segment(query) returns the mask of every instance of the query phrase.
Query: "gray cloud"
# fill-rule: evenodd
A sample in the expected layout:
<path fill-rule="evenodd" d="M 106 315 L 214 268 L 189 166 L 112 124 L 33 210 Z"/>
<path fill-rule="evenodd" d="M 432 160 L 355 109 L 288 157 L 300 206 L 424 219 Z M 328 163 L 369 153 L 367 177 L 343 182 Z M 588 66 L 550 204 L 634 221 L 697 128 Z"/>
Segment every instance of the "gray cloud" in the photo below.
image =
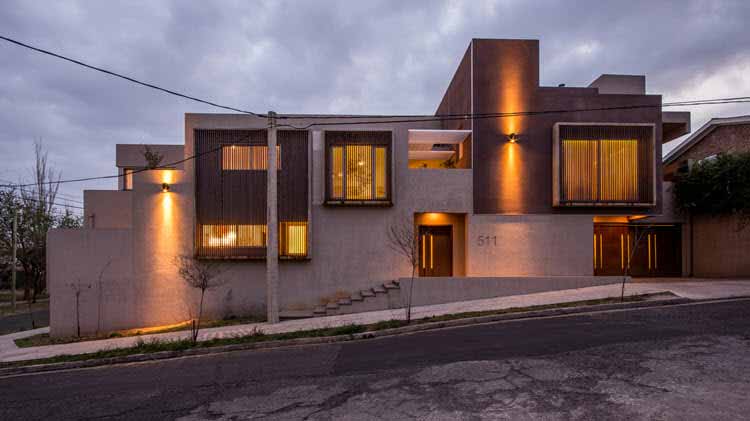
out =
<path fill-rule="evenodd" d="M 750 48 L 743 25 L 750 17 L 750 3 L 697 1 L 654 2 L 482 1 L 364 1 L 183 2 L 48 2 L 6 1 L 0 14 L 0 33 L 173 89 L 243 108 L 264 111 L 323 113 L 433 113 L 461 57 L 471 38 L 537 38 L 541 40 L 542 84 L 585 85 L 602 73 L 646 74 L 649 93 L 663 93 L 665 101 L 750 94 Z M 0 180 L 28 179 L 34 138 L 42 138 L 50 151 L 50 159 L 68 178 L 113 173 L 115 143 L 183 143 L 183 113 L 220 111 L 140 87 L 8 44 L 0 44 Z M 694 128 L 711 117 L 749 113 L 746 105 L 694 108 Z M 112 181 L 65 186 L 64 192 L 80 196 L 82 188 L 113 188 Z"/>

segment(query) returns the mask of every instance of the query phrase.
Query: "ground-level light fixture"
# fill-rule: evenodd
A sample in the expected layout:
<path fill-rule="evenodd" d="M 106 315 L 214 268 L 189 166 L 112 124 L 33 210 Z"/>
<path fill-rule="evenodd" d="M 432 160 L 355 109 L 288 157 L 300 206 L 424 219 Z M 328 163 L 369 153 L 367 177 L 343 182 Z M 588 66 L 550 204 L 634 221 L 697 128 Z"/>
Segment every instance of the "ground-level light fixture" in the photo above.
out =
<path fill-rule="evenodd" d="M 514 133 L 511 133 L 507 135 L 507 141 L 511 143 L 516 143 L 520 140 L 520 136 L 518 134 Z"/>
<path fill-rule="evenodd" d="M 167 193 L 170 191 L 170 187 L 169 183 L 164 182 L 161 186 L 162 188 L 162 192 Z"/>

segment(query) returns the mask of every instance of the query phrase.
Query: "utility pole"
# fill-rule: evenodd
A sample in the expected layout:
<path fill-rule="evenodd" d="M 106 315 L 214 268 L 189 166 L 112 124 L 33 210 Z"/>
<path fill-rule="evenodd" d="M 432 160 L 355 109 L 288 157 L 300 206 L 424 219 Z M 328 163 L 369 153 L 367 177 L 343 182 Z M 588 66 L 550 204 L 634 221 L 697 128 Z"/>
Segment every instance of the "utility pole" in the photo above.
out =
<path fill-rule="evenodd" d="M 11 309 L 14 314 L 16 310 L 16 273 L 17 251 L 17 213 L 15 210 L 13 214 L 12 229 L 12 249 L 11 272 Z"/>
<path fill-rule="evenodd" d="M 279 322 L 278 285 L 279 281 L 278 256 L 278 224 L 277 191 L 277 138 L 276 113 L 272 111 L 268 111 L 268 142 L 267 183 L 267 240 L 266 263 L 267 298 L 267 320 L 270 324 Z"/>

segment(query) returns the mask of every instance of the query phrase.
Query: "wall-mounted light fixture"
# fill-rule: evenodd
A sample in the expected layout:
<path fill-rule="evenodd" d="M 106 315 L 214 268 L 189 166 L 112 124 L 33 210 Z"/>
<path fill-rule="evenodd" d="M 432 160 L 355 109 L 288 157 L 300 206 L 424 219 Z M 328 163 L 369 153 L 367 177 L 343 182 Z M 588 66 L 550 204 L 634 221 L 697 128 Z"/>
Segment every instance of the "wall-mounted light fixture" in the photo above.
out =
<path fill-rule="evenodd" d="M 519 142 L 520 138 L 521 137 L 517 134 L 515 133 L 511 133 L 507 135 L 507 141 L 511 143 L 515 143 Z"/>
<path fill-rule="evenodd" d="M 170 185 L 168 183 L 164 182 L 161 187 L 162 187 L 162 192 L 167 193 L 170 191 Z"/>

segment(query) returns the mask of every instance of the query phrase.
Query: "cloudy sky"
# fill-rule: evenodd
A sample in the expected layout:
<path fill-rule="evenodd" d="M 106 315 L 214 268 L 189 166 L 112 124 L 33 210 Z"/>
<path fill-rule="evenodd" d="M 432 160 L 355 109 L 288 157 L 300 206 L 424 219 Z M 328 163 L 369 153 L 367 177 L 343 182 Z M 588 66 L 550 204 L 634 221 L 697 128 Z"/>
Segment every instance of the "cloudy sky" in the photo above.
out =
<path fill-rule="evenodd" d="M 665 101 L 750 95 L 750 43 L 746 25 L 750 20 L 750 1 L 601 2 L 567 1 L 278 1 L 142 1 L 5 1 L 0 9 L 0 34 L 175 90 L 245 109 L 291 113 L 433 113 L 456 67 L 471 38 L 534 38 L 540 40 L 542 85 L 585 86 L 602 73 L 646 74 L 648 93 L 663 94 Z M 217 110 L 144 88 L 0 41 L 0 181 L 29 180 L 34 139 L 42 139 L 52 162 L 65 178 L 113 174 L 115 143 L 183 143 L 183 112 L 217 112 Z M 750 114 L 750 103 L 692 108 L 694 129 L 712 117 Z M 64 193 L 80 199 L 83 188 L 114 188 L 114 180 L 65 185 Z"/>

